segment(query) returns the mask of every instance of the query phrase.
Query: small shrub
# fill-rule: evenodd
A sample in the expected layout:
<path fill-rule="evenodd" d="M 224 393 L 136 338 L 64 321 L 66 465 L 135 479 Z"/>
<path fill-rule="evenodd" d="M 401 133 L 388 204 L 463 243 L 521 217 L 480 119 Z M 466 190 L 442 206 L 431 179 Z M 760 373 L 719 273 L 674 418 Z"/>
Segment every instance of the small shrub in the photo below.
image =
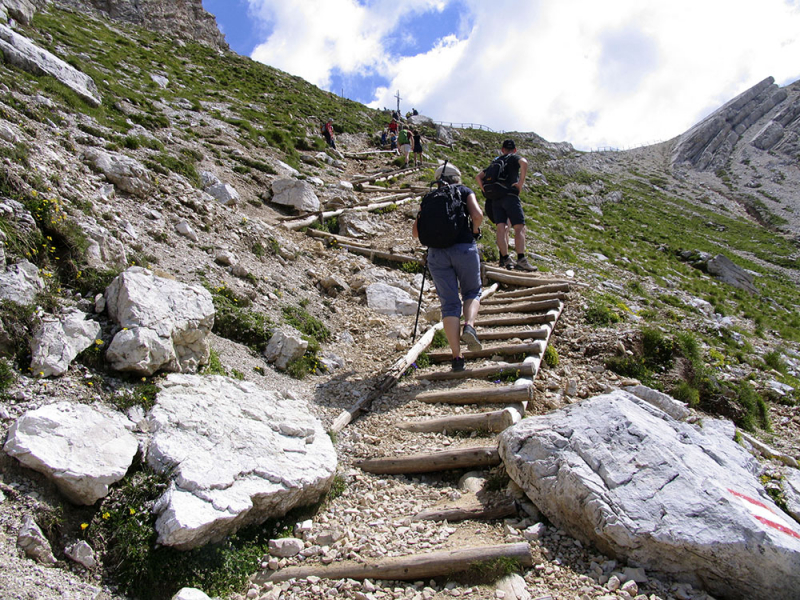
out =
<path fill-rule="evenodd" d="M 216 375 L 227 376 L 228 374 L 227 370 L 223 366 L 218 353 L 212 348 L 210 351 L 208 364 L 202 369 L 202 374 L 207 375 Z"/>
<path fill-rule="evenodd" d="M 431 347 L 435 349 L 439 349 L 449 347 L 446 335 L 443 329 L 440 329 L 435 332 L 433 339 L 431 343 Z"/>
<path fill-rule="evenodd" d="M 557 351 L 552 345 L 548 345 L 545 350 L 543 359 L 545 363 L 548 367 L 553 368 L 557 366 L 559 362 L 559 356 Z"/>
<path fill-rule="evenodd" d="M 9 387 L 15 383 L 17 379 L 17 375 L 13 368 L 5 358 L 0 358 L 0 393 L 5 392 Z"/>
<path fill-rule="evenodd" d="M 665 369 L 671 367 L 674 343 L 666 338 L 660 330 L 653 328 L 647 328 L 642 330 L 643 358 L 646 365 L 652 369 Z"/>
<path fill-rule="evenodd" d="M 676 399 L 687 403 L 691 407 L 697 407 L 700 402 L 700 392 L 687 381 L 680 381 L 672 391 L 671 395 Z"/>
<path fill-rule="evenodd" d="M 608 304 L 599 299 L 590 300 L 589 306 L 585 314 L 585 321 L 589 324 L 603 326 L 607 326 L 621 322 L 621 316 L 613 310 Z"/>
<path fill-rule="evenodd" d="M 766 431 L 771 431 L 771 426 L 768 408 L 764 400 L 748 382 L 742 381 L 735 389 L 736 402 L 744 409 L 744 414 L 737 424 L 747 431 L 755 431 L 757 426 Z"/>
<path fill-rule="evenodd" d="M 319 342 L 325 342 L 329 340 L 330 336 L 330 332 L 324 324 L 318 319 L 309 314 L 302 306 L 287 306 L 282 307 L 282 311 L 286 322 L 294 327 L 302 333 L 313 338 Z"/>
<path fill-rule="evenodd" d="M 765 354 L 763 358 L 765 364 L 770 368 L 781 373 L 785 374 L 787 370 L 786 364 L 782 357 L 780 350 L 773 350 Z"/>

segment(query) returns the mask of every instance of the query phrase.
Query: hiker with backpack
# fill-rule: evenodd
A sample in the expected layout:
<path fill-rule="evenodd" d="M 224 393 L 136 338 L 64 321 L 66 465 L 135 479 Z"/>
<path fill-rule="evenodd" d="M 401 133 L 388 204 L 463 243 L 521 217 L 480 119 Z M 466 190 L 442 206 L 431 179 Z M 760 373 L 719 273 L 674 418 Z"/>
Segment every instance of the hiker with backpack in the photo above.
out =
<path fill-rule="evenodd" d="M 496 235 L 501 268 L 534 271 L 538 269 L 529 263 L 525 255 L 525 218 L 519 195 L 522 190 L 527 172 L 528 164 L 527 159 L 516 154 L 515 140 L 507 139 L 502 144 L 501 155 L 493 160 L 491 164 L 477 175 L 478 184 L 487 199 L 487 203 L 491 202 L 492 210 L 491 220 L 495 223 L 497 228 Z M 509 254 L 508 241 L 508 225 L 509 221 L 514 231 L 517 256 L 516 262 Z"/>
<path fill-rule="evenodd" d="M 323 123 L 321 130 L 322 134 L 326 141 L 327 145 L 333 149 L 336 148 L 335 144 L 334 131 L 331 118 L 327 122 Z"/>
<path fill-rule="evenodd" d="M 463 340 L 471 351 L 482 349 L 475 327 L 475 321 L 478 312 L 481 292 L 480 257 L 476 241 L 479 237 L 483 215 L 473 190 L 461 184 L 461 173 L 456 167 L 446 162 L 435 171 L 437 188 L 431 191 L 422 199 L 419 213 L 412 227 L 412 235 L 428 248 L 426 267 L 431 274 L 440 301 L 444 329 L 452 355 L 452 371 L 463 371 L 465 367 L 460 345 Z M 463 311 L 464 325 L 462 330 L 459 322 Z"/>
<path fill-rule="evenodd" d="M 400 152 L 404 159 L 404 167 L 407 167 L 409 162 L 409 156 L 411 152 L 411 137 L 407 128 L 401 125 L 398 135 L 398 141 Z"/>

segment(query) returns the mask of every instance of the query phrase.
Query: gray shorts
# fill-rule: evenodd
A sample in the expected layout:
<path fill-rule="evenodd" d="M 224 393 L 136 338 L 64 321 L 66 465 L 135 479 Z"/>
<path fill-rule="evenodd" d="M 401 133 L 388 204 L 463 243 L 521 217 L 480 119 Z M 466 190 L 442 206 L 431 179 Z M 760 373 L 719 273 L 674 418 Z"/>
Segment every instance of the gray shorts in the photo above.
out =
<path fill-rule="evenodd" d="M 442 306 L 442 318 L 451 316 L 460 317 L 462 313 L 462 301 L 480 298 L 481 292 L 480 267 L 480 258 L 476 243 L 459 243 L 447 248 L 429 248 L 427 264 L 435 285 L 438 297 Z"/>

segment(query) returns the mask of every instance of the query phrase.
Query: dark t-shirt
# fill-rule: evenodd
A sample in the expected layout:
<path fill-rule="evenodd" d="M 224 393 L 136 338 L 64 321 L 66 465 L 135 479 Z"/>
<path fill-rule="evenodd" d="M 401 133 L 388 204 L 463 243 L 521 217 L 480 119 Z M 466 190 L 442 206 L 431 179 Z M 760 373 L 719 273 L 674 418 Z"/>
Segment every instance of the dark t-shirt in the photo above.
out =
<path fill-rule="evenodd" d="M 507 175 L 506 179 L 503 183 L 508 186 L 511 186 L 519 181 L 520 165 L 520 157 L 515 153 L 506 154 L 506 169 Z"/>

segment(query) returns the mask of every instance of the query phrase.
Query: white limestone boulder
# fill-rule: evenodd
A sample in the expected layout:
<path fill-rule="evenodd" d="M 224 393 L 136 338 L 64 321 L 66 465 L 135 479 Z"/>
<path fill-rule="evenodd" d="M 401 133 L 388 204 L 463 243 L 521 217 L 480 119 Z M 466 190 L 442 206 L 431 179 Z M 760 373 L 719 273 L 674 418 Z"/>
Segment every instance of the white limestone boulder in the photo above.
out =
<path fill-rule="evenodd" d="M 313 188 L 309 183 L 295 179 L 278 179 L 273 182 L 272 187 L 273 193 L 272 202 L 292 207 L 301 212 L 315 212 L 319 210 L 321 205 L 318 197 Z"/>
<path fill-rule="evenodd" d="M 26 25 L 30 24 L 36 11 L 36 6 L 29 0 L 2 0 L 0 3 L 0 17 L 5 13 L 7 16 L 13 18 Z"/>
<path fill-rule="evenodd" d="M 17 538 L 17 546 L 29 557 L 44 565 L 54 565 L 57 561 L 54 556 L 49 542 L 39 526 L 31 515 L 25 515 Z"/>
<path fill-rule="evenodd" d="M 87 314 L 77 309 L 70 309 L 60 316 L 53 316 L 49 315 L 42 318 L 41 324 L 34 332 L 31 344 L 32 359 L 31 364 L 31 370 L 34 376 L 39 377 L 60 376 L 67 372 L 69 366 L 79 353 L 96 343 L 101 334 L 101 326 L 97 321 L 87 320 Z"/>
<path fill-rule="evenodd" d="M 235 205 L 239 202 L 240 196 L 237 190 L 232 185 L 220 182 L 212 185 L 204 190 L 217 200 L 221 204 L 225 206 Z"/>
<path fill-rule="evenodd" d="M 283 370 L 293 361 L 302 357 L 305 353 L 308 347 L 308 341 L 304 340 L 301 333 L 295 329 L 289 326 L 284 326 L 273 334 L 269 341 L 267 346 L 263 353 L 267 361 L 275 364 L 276 368 Z"/>
<path fill-rule="evenodd" d="M 45 285 L 35 265 L 25 259 L 17 263 L 0 270 L 0 300 L 7 300 L 22 305 L 28 305 L 34 302 L 38 293 L 44 290 Z"/>
<path fill-rule="evenodd" d="M 85 255 L 86 262 L 89 267 L 102 270 L 117 269 L 124 269 L 128 263 L 125 247 L 119 240 L 114 237 L 108 229 L 100 225 L 93 219 L 78 220 L 78 224 L 87 237 L 88 245 Z"/>
<path fill-rule="evenodd" d="M 366 290 L 367 303 L 369 307 L 379 313 L 387 315 L 396 315 L 408 316 L 416 314 L 417 303 L 408 292 L 396 287 L 383 283 L 375 283 L 368 286 Z"/>
<path fill-rule="evenodd" d="M 138 197 L 146 197 L 153 189 L 152 178 L 148 169 L 138 161 L 125 155 L 96 148 L 88 148 L 83 155 L 84 159 L 96 170 L 102 173 L 107 180 L 123 191 Z"/>
<path fill-rule="evenodd" d="M 36 45 L 27 38 L 19 34 L 5 25 L 0 25 L 0 51 L 3 55 L 6 62 L 36 75 L 44 74 L 52 76 L 75 92 L 94 107 L 100 106 L 102 100 L 96 85 L 91 77 L 79 71 L 58 57 Z"/>
<path fill-rule="evenodd" d="M 195 548 L 221 539 L 243 526 L 283 515 L 293 508 L 315 502 L 328 490 L 337 466 L 337 458 L 331 441 L 318 420 L 311 415 L 306 401 L 259 388 L 255 384 L 222 377 L 171 374 L 167 377 L 148 416 L 153 435 L 148 450 L 147 463 L 156 470 L 172 474 L 171 487 L 156 504 L 158 543 L 182 549 Z"/>
<path fill-rule="evenodd" d="M 202 287 L 188 285 L 169 279 L 157 276 L 150 271 L 140 267 L 131 267 L 113 280 L 105 292 L 108 314 L 123 329 L 114 336 L 105 356 L 115 370 L 149 375 L 159 370 L 178 372 L 190 372 L 207 363 L 210 353 L 208 338 L 214 323 L 215 312 L 211 294 Z"/>
<path fill-rule="evenodd" d="M 194 588 L 190 588 L 186 587 L 181 589 L 173 596 L 171 600 L 211 600 L 211 598 L 201 590 Z"/>
<path fill-rule="evenodd" d="M 11 425 L 3 450 L 27 467 L 42 473 L 52 479 L 62 493 L 75 504 L 89 505 L 106 496 L 110 485 L 122 479 L 130 466 L 138 449 L 138 441 L 129 429 L 134 425 L 123 415 L 104 408 L 66 402 L 58 402 L 26 413 Z"/>
<path fill-rule="evenodd" d="M 758 481 L 759 465 L 751 455 L 733 441 L 734 429 L 731 423 L 705 418 L 701 429 L 670 418 L 667 414 L 627 392 L 615 391 L 543 416 L 525 419 L 502 434 L 499 449 L 511 478 L 524 489 L 527 496 L 552 522 L 580 540 L 593 544 L 602 552 L 653 570 L 661 571 L 720 596 L 737 600 L 768 597 L 774 600 L 797 600 L 800 587 L 800 527 L 773 503 Z"/>

